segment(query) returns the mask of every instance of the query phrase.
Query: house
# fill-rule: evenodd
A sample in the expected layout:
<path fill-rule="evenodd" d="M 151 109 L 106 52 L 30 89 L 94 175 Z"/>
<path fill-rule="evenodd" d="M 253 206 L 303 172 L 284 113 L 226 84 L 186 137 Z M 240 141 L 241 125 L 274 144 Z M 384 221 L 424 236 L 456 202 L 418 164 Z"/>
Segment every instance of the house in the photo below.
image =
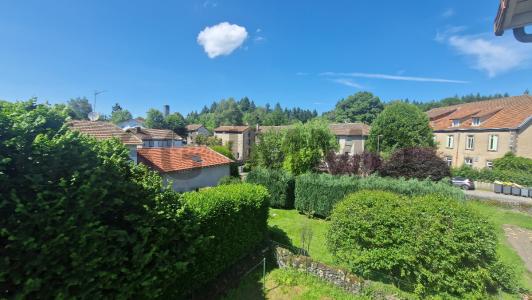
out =
<path fill-rule="evenodd" d="M 144 127 L 144 123 L 145 121 L 143 118 L 139 117 L 137 117 L 137 118 L 124 121 L 117 124 L 117 126 L 123 129 L 126 129 L 138 127 Z"/>
<path fill-rule="evenodd" d="M 210 136 L 211 132 L 201 124 L 190 124 L 186 126 L 187 134 L 187 144 L 191 145 L 195 144 L 195 140 L 197 135 Z"/>
<path fill-rule="evenodd" d="M 252 144 L 255 140 L 255 131 L 249 126 L 220 126 L 214 130 L 214 136 L 222 140 L 222 144 L 226 145 L 231 144 L 231 150 L 235 158 L 240 161 L 244 161 L 248 159 L 250 155 L 251 151 Z"/>
<path fill-rule="evenodd" d="M 365 148 L 365 142 L 369 134 L 370 126 L 363 123 L 339 123 L 335 124 L 330 124 L 329 127 L 330 131 L 335 135 L 339 144 L 339 149 L 338 153 L 343 154 L 348 154 L 350 155 L 359 154 L 363 152 Z"/>
<path fill-rule="evenodd" d="M 205 146 L 186 146 L 177 148 L 139 148 L 137 153 L 138 157 L 138 161 L 159 172 L 165 183 L 172 184 L 173 191 L 180 192 L 195 190 L 203 187 L 216 186 L 222 177 L 230 175 L 230 168 L 231 160 Z"/>
<path fill-rule="evenodd" d="M 137 147 L 143 144 L 142 140 L 130 133 L 123 130 L 117 126 L 109 122 L 99 121 L 77 120 L 72 120 L 67 123 L 71 130 L 79 132 L 95 138 L 99 140 L 102 140 L 114 138 L 118 138 L 129 150 L 129 155 L 131 159 L 135 162 L 137 162 Z"/>
<path fill-rule="evenodd" d="M 427 112 L 430 119 L 430 124 L 433 130 L 440 154 L 451 167 L 459 167 L 465 165 L 478 168 L 491 167 L 494 159 L 501 157 L 506 153 L 510 152 L 523 157 L 532 158 L 532 96 L 526 95 L 517 96 L 478 102 L 467 103 L 433 109 Z"/>
<path fill-rule="evenodd" d="M 171 130 L 165 129 L 151 129 L 139 127 L 134 128 L 126 129 L 126 131 L 134 135 L 141 140 L 143 143 L 142 147 L 179 147 L 183 146 L 184 139 L 180 136 L 175 133 Z"/>

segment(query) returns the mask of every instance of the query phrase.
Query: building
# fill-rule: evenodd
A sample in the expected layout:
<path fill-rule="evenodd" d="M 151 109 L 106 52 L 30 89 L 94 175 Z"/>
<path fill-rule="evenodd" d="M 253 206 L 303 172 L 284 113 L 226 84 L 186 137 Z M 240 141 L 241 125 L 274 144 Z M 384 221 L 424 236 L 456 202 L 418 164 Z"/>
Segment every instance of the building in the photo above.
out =
<path fill-rule="evenodd" d="M 187 144 L 191 145 L 195 144 L 196 137 L 199 135 L 208 136 L 212 133 L 201 124 L 190 124 L 186 126 L 187 134 Z"/>
<path fill-rule="evenodd" d="M 235 158 L 240 161 L 244 161 L 248 159 L 250 155 L 251 151 L 252 144 L 255 140 L 255 131 L 249 126 L 220 126 L 214 130 L 214 136 L 221 140 L 224 145 L 231 144 L 231 150 Z"/>
<path fill-rule="evenodd" d="M 115 138 L 119 139 L 129 150 L 129 156 L 133 161 L 137 162 L 137 147 L 143 144 L 142 140 L 130 133 L 125 131 L 110 122 L 98 121 L 78 120 L 74 120 L 67 123 L 71 130 L 78 131 L 82 133 L 100 140 Z"/>
<path fill-rule="evenodd" d="M 507 152 L 511 152 L 518 156 L 532 158 L 532 96 L 523 95 L 486 101 L 468 103 L 433 109 L 427 112 L 435 137 L 440 155 L 445 159 L 450 166 L 457 167 L 465 165 L 477 168 L 491 167 L 494 159 L 501 157 Z"/>
<path fill-rule="evenodd" d="M 232 161 L 224 156 L 204 146 L 187 146 L 176 148 L 138 148 L 138 161 L 159 172 L 165 183 L 172 184 L 173 191 L 182 192 L 196 190 L 200 188 L 218 185 L 217 184 L 222 177 L 230 175 L 230 165 Z"/>
<path fill-rule="evenodd" d="M 329 128 L 336 137 L 339 144 L 339 149 L 338 153 L 343 154 L 347 154 L 351 155 L 358 154 L 362 153 L 365 149 L 365 142 L 369 134 L 370 126 L 363 123 L 339 123 L 337 124 L 330 124 Z"/>
<path fill-rule="evenodd" d="M 124 121 L 117 124 L 117 126 L 123 129 L 127 129 L 131 128 L 140 127 L 144 128 L 144 124 L 145 120 L 143 118 L 139 117 L 137 117 L 137 118 Z"/>
<path fill-rule="evenodd" d="M 150 129 L 139 127 L 134 128 L 126 129 L 126 131 L 134 135 L 141 140 L 143 143 L 142 147 L 181 147 L 184 143 L 184 139 L 180 136 L 175 133 L 171 130 L 165 129 Z"/>

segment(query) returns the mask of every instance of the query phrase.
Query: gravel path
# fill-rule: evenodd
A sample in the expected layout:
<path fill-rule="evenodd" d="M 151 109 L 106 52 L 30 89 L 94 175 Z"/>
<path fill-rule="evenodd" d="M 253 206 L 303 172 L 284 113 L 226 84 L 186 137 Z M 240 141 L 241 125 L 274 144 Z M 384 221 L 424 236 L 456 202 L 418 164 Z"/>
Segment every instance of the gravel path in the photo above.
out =
<path fill-rule="evenodd" d="M 512 204 L 523 205 L 523 204 L 532 206 L 532 198 L 500 194 L 488 191 L 474 190 L 465 191 L 467 197 L 480 200 L 495 200 L 503 203 Z"/>
<path fill-rule="evenodd" d="M 509 225 L 505 224 L 503 227 L 507 240 L 516 251 L 525 263 L 526 268 L 532 273 L 532 230 L 528 230 L 514 225 Z"/>

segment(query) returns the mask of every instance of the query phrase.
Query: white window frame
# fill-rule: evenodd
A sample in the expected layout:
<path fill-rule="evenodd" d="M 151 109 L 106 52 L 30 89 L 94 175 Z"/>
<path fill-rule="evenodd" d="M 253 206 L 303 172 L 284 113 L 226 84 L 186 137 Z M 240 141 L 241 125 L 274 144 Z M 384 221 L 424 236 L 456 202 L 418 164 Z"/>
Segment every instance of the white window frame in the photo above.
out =
<path fill-rule="evenodd" d="M 459 127 L 461 122 L 460 121 L 459 119 L 453 119 L 452 122 L 451 126 L 454 127 Z"/>
<path fill-rule="evenodd" d="M 473 117 L 472 120 L 472 126 L 479 126 L 481 123 L 480 117 Z"/>
<path fill-rule="evenodd" d="M 473 167 L 473 158 L 466 157 L 465 159 L 464 157 L 464 165 L 468 166 L 469 167 Z M 467 162 L 470 161 L 470 163 Z"/>
<path fill-rule="evenodd" d="M 499 136 L 495 134 L 490 134 L 488 138 L 488 151 L 494 151 L 494 152 L 498 151 L 498 148 Z"/>
<path fill-rule="evenodd" d="M 474 149 L 474 145 L 475 139 L 474 135 L 467 135 L 466 138 L 466 142 L 465 149 L 468 150 L 472 150 Z"/>
<path fill-rule="evenodd" d="M 452 156 L 446 156 L 445 159 L 446 162 L 449 167 L 452 166 L 452 162 L 453 160 Z"/>
<path fill-rule="evenodd" d="M 454 148 L 454 135 L 448 135 L 447 138 L 446 143 L 446 147 L 450 149 Z"/>
<path fill-rule="evenodd" d="M 493 168 L 493 161 L 489 160 L 487 160 L 486 163 L 486 168 L 491 169 Z"/>

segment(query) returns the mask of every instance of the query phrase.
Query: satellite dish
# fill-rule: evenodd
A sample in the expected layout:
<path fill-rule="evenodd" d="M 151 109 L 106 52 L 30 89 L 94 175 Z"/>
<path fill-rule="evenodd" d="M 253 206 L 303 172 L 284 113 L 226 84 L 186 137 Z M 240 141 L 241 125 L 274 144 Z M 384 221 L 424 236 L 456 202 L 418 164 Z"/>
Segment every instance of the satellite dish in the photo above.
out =
<path fill-rule="evenodd" d="M 88 112 L 88 117 L 90 121 L 95 121 L 99 119 L 100 115 L 99 113 L 95 112 L 90 112 L 89 114 Z"/>

